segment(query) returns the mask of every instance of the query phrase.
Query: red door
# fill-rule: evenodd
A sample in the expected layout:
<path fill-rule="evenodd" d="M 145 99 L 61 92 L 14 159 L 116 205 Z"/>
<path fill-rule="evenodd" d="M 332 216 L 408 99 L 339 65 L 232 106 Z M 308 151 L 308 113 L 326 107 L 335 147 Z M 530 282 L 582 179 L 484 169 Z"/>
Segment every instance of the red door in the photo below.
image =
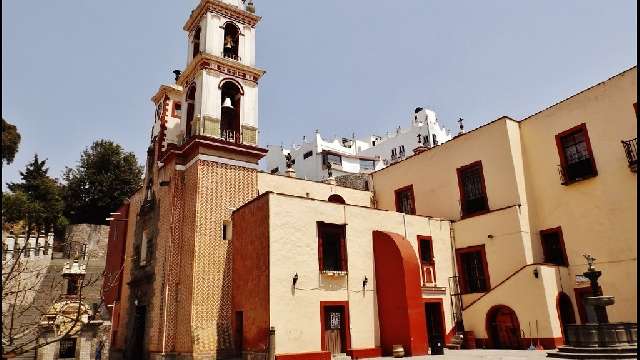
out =
<path fill-rule="evenodd" d="M 494 348 L 503 349 L 521 349 L 520 341 L 521 337 L 519 322 L 515 313 L 513 310 L 505 306 L 498 306 L 489 311 L 488 317 L 489 325 L 488 323 L 489 336 Z"/>

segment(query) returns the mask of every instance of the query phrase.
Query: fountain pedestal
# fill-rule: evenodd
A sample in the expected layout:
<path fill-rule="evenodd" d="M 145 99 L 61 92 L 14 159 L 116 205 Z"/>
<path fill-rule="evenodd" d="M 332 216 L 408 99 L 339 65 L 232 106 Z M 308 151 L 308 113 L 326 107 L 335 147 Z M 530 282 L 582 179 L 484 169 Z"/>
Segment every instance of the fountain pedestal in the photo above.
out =
<path fill-rule="evenodd" d="M 569 324 L 564 328 L 565 345 L 558 348 L 558 352 L 548 352 L 547 357 L 571 359 L 591 359 L 596 358 L 619 359 L 637 358 L 637 323 L 609 323 L 606 307 L 615 304 L 615 297 L 603 295 L 602 290 L 598 283 L 598 278 L 603 274 L 593 267 L 594 258 L 587 254 L 588 268 L 583 275 L 590 280 L 592 295 L 585 298 L 586 305 L 593 307 L 596 317 L 596 323 L 579 324 Z"/>

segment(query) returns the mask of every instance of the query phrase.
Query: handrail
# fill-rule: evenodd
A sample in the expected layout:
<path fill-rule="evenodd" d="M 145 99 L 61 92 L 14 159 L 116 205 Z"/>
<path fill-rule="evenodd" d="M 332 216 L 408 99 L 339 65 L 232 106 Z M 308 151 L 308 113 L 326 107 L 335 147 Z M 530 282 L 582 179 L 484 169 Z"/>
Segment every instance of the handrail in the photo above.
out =
<path fill-rule="evenodd" d="M 541 262 L 543 263 L 534 263 L 525 265 L 520 268 L 511 274 L 495 286 L 486 292 L 466 306 L 462 306 L 462 311 L 466 310 L 483 298 L 499 287 L 520 272 L 526 268 L 533 266 L 544 266 L 559 267 L 558 265 L 547 263 Z"/>

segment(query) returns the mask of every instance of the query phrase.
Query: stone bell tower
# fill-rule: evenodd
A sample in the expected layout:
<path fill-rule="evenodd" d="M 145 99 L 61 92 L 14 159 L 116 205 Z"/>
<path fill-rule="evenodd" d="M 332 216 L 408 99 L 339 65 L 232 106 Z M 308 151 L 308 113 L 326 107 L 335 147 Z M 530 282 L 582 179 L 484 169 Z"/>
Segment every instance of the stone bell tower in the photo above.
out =
<path fill-rule="evenodd" d="M 151 315 L 149 351 L 162 354 L 162 358 L 216 359 L 232 356 L 234 352 L 231 305 L 231 215 L 232 211 L 257 196 L 258 162 L 268 150 L 258 147 L 258 83 L 264 72 L 255 66 L 255 28 L 261 18 L 256 15 L 252 0 L 201 0 L 190 16 L 183 28 L 188 34 L 187 66 L 177 77 L 176 86 L 182 90 L 180 121 L 176 144 L 160 155 L 155 177 L 165 185 L 155 186 L 159 213 L 157 258 L 162 254 L 164 265 L 156 268 L 163 273 L 149 306 L 158 316 Z"/>

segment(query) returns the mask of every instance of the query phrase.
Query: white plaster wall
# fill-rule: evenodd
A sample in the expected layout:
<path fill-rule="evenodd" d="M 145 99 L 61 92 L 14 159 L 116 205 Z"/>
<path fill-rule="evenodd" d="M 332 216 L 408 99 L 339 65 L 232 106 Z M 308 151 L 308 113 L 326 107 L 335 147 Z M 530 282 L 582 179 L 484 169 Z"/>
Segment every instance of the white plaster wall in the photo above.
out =
<path fill-rule="evenodd" d="M 433 236 L 439 286 L 447 286 L 447 280 L 451 273 L 451 252 L 448 222 L 396 213 L 271 194 L 270 199 L 270 320 L 276 331 L 276 353 L 294 353 L 319 351 L 321 346 L 320 301 L 349 301 L 351 344 L 354 349 L 379 347 L 380 342 L 372 236 L 374 230 L 390 231 L 406 236 L 412 244 L 418 257 L 417 235 Z M 334 279 L 319 274 L 316 220 L 346 225 L 346 235 L 348 259 L 348 276 Z M 447 294 L 443 303 L 447 330 L 453 326 L 449 306 L 450 302 Z M 296 289 L 292 289 L 292 277 L 297 273 L 299 277 Z M 364 292 L 362 283 L 365 276 L 370 280 Z"/>

